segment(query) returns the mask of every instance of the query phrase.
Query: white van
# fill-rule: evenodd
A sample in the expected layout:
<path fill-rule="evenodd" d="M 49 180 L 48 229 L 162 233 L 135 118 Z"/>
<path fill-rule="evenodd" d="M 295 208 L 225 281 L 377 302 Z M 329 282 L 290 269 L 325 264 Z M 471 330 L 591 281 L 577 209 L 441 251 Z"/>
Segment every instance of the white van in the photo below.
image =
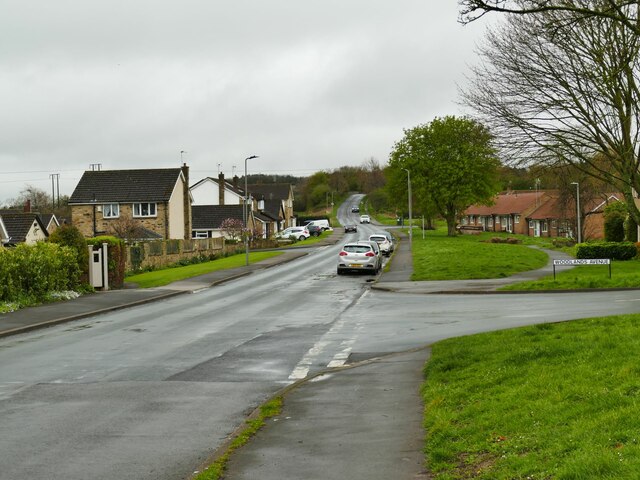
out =
<path fill-rule="evenodd" d="M 319 220 L 312 220 L 304 223 L 306 227 L 313 226 L 319 226 L 323 231 L 330 230 L 331 230 L 331 227 L 328 220 L 327 219 L 323 219 Z"/>

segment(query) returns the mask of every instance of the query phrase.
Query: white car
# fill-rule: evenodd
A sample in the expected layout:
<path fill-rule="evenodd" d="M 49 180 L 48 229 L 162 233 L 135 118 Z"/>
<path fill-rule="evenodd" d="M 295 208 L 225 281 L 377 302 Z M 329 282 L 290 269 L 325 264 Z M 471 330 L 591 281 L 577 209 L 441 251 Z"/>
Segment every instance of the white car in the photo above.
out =
<path fill-rule="evenodd" d="M 306 239 L 310 237 L 310 233 L 306 227 L 290 227 L 280 232 L 275 235 L 275 238 L 284 239 L 290 239 L 292 236 L 296 240 L 301 241 Z"/>
<path fill-rule="evenodd" d="M 358 242 L 348 243 L 344 245 L 339 253 L 337 268 L 337 274 L 340 275 L 348 271 L 357 271 L 369 273 L 375 275 L 382 269 L 382 262 L 380 252 L 376 242 L 372 241 L 360 241 Z"/>
<path fill-rule="evenodd" d="M 374 234 L 369 236 L 369 240 L 374 241 L 379 245 L 381 253 L 386 256 L 390 256 L 392 249 L 392 245 L 385 234 Z"/>
<path fill-rule="evenodd" d="M 370 216 L 365 214 L 364 214 L 360 216 L 360 223 L 371 223 Z"/>

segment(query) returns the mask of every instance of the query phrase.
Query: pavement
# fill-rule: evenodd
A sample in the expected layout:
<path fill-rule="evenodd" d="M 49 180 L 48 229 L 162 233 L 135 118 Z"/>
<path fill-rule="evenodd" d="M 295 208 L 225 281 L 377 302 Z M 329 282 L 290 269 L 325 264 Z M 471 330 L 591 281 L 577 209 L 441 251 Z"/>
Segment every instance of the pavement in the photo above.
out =
<path fill-rule="evenodd" d="M 420 349 L 368 360 L 337 369 L 331 369 L 291 385 L 281 392 L 286 397 L 282 415 L 274 419 L 248 444 L 233 455 L 224 479 L 294 479 L 349 478 L 353 480 L 383 478 L 428 479 L 429 475 L 424 470 L 422 407 L 419 389 L 422 382 L 422 369 L 429 356 L 429 348 Z M 309 248 L 291 248 L 281 255 L 247 266 L 210 273 L 161 287 L 148 289 L 132 288 L 99 292 L 74 299 L 24 309 L 0 315 L 0 336 L 7 336 L 208 288 L 275 265 L 294 260 L 309 253 Z M 388 268 L 370 288 L 379 290 L 416 294 L 451 293 L 495 293 L 500 286 L 519 281 L 538 278 L 552 273 L 552 259 L 569 257 L 549 250 L 550 263 L 544 268 L 503 279 L 435 282 L 411 281 L 412 261 L 406 236 L 398 244 Z M 336 243 L 342 240 L 342 230 L 338 230 L 317 246 Z M 212 459 L 223 453 L 224 446 L 212 455 Z"/>

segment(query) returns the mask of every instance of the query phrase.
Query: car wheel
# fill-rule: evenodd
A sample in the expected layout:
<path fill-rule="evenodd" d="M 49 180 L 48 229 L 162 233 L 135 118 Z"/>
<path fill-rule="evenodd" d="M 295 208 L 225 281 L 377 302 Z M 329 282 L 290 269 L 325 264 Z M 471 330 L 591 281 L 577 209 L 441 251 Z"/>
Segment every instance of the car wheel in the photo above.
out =
<path fill-rule="evenodd" d="M 301 235 L 298 240 L 301 241 L 305 240 L 305 236 Z"/>
<path fill-rule="evenodd" d="M 343 275 L 344 272 L 340 269 L 337 269 L 337 275 Z"/>

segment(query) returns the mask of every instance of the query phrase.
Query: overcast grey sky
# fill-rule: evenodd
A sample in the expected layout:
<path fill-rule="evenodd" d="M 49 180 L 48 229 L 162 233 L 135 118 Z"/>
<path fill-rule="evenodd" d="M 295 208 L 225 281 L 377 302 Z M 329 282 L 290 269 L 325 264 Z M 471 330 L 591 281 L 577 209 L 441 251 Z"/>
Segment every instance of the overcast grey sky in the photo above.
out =
<path fill-rule="evenodd" d="M 403 136 L 403 129 L 431 121 L 436 116 L 463 113 L 458 101 L 456 84 L 462 84 L 486 24 L 482 22 L 463 27 L 457 23 L 457 0 L 112 0 L 0 0 L 0 202 L 15 197 L 28 184 L 51 192 L 51 173 L 60 173 L 60 195 L 70 195 L 83 172 L 95 163 L 106 169 L 179 167 L 181 154 L 191 169 L 191 184 L 206 176 L 217 176 L 219 167 L 226 175 L 243 174 L 245 157 L 256 154 L 261 157 L 248 162 L 248 173 L 311 175 L 314 171 L 361 164 L 372 156 L 385 165 L 393 144 Z"/>

